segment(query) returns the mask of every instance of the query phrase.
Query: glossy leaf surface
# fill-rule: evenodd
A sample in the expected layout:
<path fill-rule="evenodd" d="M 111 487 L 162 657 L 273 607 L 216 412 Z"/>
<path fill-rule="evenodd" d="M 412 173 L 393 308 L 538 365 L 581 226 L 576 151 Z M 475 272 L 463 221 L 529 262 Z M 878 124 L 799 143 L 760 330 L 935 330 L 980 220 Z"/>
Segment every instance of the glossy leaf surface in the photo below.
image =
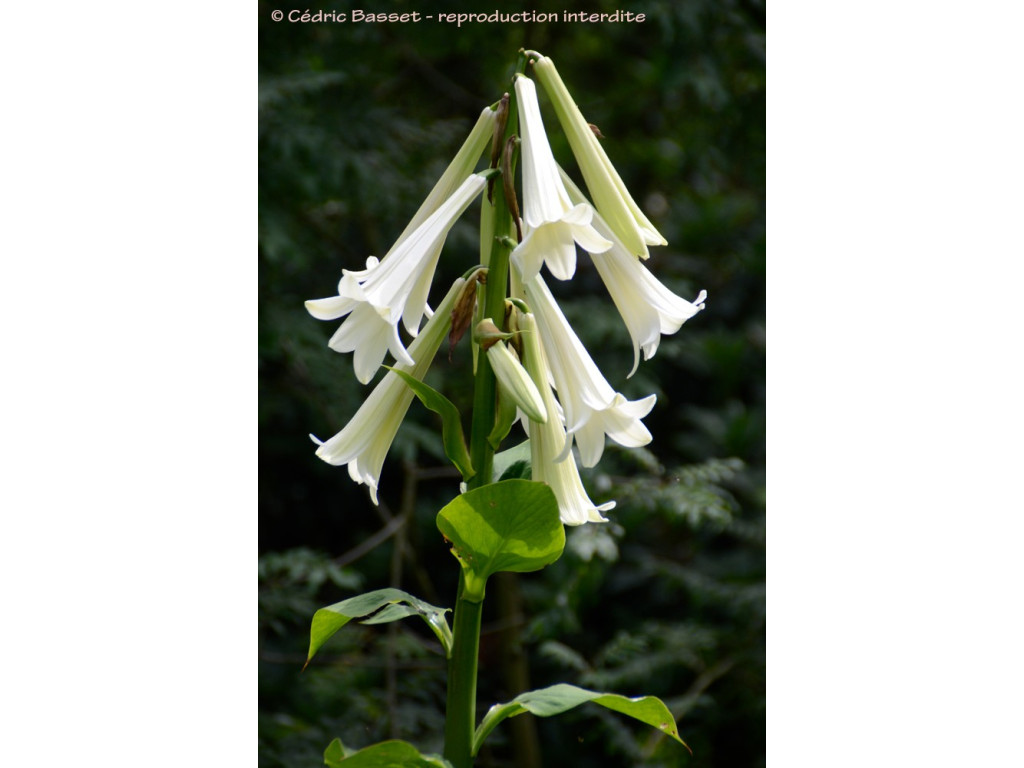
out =
<path fill-rule="evenodd" d="M 448 610 L 431 605 L 401 590 L 389 588 L 363 594 L 317 610 L 313 617 L 310 632 L 310 643 L 306 665 L 329 638 L 354 618 L 364 624 L 376 624 L 399 620 L 414 615 L 420 616 L 430 627 L 444 647 L 446 654 L 451 652 L 451 631 L 444 615 Z"/>
<path fill-rule="evenodd" d="M 327 768 L 451 768 L 451 764 L 440 756 L 432 754 L 422 754 L 411 744 L 397 739 L 376 744 L 345 756 L 344 748 L 339 739 L 334 739 L 324 753 L 324 763 Z"/>
<path fill-rule="evenodd" d="M 554 494 L 546 484 L 519 479 L 514 479 L 487 485 L 460 495 L 441 510 L 437 517 L 438 528 L 451 545 L 453 554 L 462 564 L 466 581 L 465 597 L 475 602 L 483 600 L 485 580 L 494 573 L 502 571 L 521 572 L 536 571 L 558 559 L 564 549 L 565 536 Z"/>
<path fill-rule="evenodd" d="M 528 712 L 540 717 L 558 715 L 585 703 L 592 702 L 633 718 L 657 728 L 683 745 L 687 746 L 679 736 L 675 721 L 667 706 L 658 698 L 651 696 L 630 698 L 616 694 L 595 692 L 566 684 L 557 684 L 547 688 L 539 689 L 521 694 L 509 702 L 492 706 L 478 728 L 474 737 L 473 754 L 477 753 L 485 739 L 498 723 L 507 718 Z"/>

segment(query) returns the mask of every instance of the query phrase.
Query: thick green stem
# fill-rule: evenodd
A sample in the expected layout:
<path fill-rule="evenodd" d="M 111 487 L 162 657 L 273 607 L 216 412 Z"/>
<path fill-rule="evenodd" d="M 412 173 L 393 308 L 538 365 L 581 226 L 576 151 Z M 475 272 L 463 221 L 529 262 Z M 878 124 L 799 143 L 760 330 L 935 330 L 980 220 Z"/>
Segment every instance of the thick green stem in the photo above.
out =
<path fill-rule="evenodd" d="M 456 606 L 453 631 L 453 649 L 449 664 L 448 695 L 445 736 L 445 757 L 457 768 L 469 768 L 472 764 L 472 742 L 476 724 L 476 696 L 479 638 L 483 603 L 460 598 Z M 460 595 L 462 591 L 462 580 L 460 575 Z"/>
<path fill-rule="evenodd" d="M 473 415 L 470 437 L 470 453 L 473 466 L 476 473 L 469 483 L 469 488 L 476 488 L 493 482 L 492 473 L 494 451 L 487 439 L 494 425 L 496 406 L 496 381 L 486 357 L 482 354 L 479 359 L 474 392 Z M 509 249 L 507 238 L 515 231 L 504 195 L 496 189 L 493 207 L 494 223 L 494 235 L 488 260 L 488 275 L 483 297 L 484 317 L 490 318 L 500 329 L 504 324 L 505 298 L 507 291 Z"/>
<path fill-rule="evenodd" d="M 475 727 L 477 672 L 482 601 L 474 602 L 464 598 L 464 578 L 460 572 L 459 589 L 454 618 L 452 655 L 449 661 L 444 756 L 456 768 L 472 768 L 472 744 Z M 493 205 L 484 198 L 483 206 L 493 206 L 490 214 L 485 207 L 485 215 L 493 215 L 493 236 L 488 254 L 481 253 L 481 262 L 488 265 L 487 283 L 483 295 L 484 317 L 489 317 L 501 328 L 504 324 L 509 258 L 516 231 L 505 196 L 499 185 L 495 185 Z M 497 383 L 485 355 L 480 355 L 476 373 L 470 441 L 470 454 L 475 473 L 467 485 L 472 489 L 493 483 L 493 448 L 487 439 L 495 423 Z M 515 133 L 518 121 L 514 88 L 510 87 L 509 115 L 504 139 Z M 525 69 L 527 58 L 521 50 L 516 72 L 521 74 Z"/>
<path fill-rule="evenodd" d="M 489 318 L 500 328 L 504 328 L 505 306 L 508 284 L 509 258 L 516 233 L 516 226 L 510 213 L 510 207 L 503 191 L 504 185 L 495 185 L 494 203 L 490 204 L 484 199 L 484 216 L 491 215 L 490 229 L 493 234 L 488 255 L 481 253 L 481 261 L 488 265 L 488 275 L 483 297 L 484 317 Z M 476 474 L 469 483 L 469 488 L 476 488 L 493 482 L 492 474 L 494 450 L 487 439 L 494 425 L 496 406 L 496 381 L 485 356 L 481 355 L 476 374 L 470 452 Z M 502 147 L 515 132 L 518 124 L 515 90 L 510 83 L 509 94 L 508 115 Z M 525 70 L 527 59 L 525 52 L 520 51 L 516 76 Z M 503 180 L 513 186 L 513 180 Z"/>

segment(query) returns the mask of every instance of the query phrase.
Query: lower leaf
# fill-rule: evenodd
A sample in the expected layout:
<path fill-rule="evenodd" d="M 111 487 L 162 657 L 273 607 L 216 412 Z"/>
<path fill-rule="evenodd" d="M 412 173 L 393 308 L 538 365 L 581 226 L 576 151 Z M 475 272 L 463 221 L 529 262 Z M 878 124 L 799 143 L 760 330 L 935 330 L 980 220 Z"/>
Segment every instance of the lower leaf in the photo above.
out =
<path fill-rule="evenodd" d="M 412 745 L 407 742 L 396 740 L 383 742 L 346 755 L 344 748 L 339 739 L 334 739 L 324 753 L 324 765 L 330 768 L 452 768 L 451 763 L 440 756 L 432 754 L 422 754 Z"/>
<path fill-rule="evenodd" d="M 422 617 L 438 638 L 445 650 L 446 655 L 450 655 L 452 637 L 450 628 L 444 615 L 450 609 L 443 609 L 429 604 L 401 590 L 388 588 L 363 594 L 317 610 L 313 617 L 310 632 L 310 643 L 306 665 L 329 638 L 351 620 L 356 619 L 365 624 L 378 624 L 397 620 L 414 615 Z"/>
<path fill-rule="evenodd" d="M 582 704 L 591 702 L 628 716 L 657 728 L 690 750 L 679 736 L 674 718 L 664 703 L 656 697 L 650 696 L 630 698 L 616 694 L 595 692 L 567 684 L 557 684 L 546 688 L 525 692 L 509 702 L 492 706 L 483 719 L 474 736 L 472 753 L 476 755 L 487 736 L 504 719 L 528 712 L 541 717 L 547 717 L 563 713 Z"/>

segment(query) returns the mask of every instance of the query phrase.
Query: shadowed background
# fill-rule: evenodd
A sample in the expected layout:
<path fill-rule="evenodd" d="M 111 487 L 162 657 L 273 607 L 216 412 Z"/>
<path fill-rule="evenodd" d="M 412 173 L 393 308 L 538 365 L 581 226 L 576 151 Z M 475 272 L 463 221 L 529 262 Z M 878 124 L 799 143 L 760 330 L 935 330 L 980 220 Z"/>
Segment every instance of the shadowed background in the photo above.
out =
<path fill-rule="evenodd" d="M 611 385 L 631 399 L 655 392 L 659 403 L 645 421 L 655 439 L 645 450 L 624 451 L 610 444 L 599 466 L 582 474 L 594 501 L 618 500 L 607 525 L 570 529 L 564 558 L 540 573 L 524 576 L 485 604 L 479 699 L 481 709 L 514 696 L 524 673 L 531 688 L 562 682 L 629 695 L 654 694 L 668 702 L 694 755 L 634 722 L 592 704 L 554 719 L 516 718 L 499 726 L 477 764 L 499 766 L 541 764 L 513 751 L 513 724 L 533 721 L 547 766 L 756 766 L 764 764 L 764 428 L 764 4 L 724 0 L 612 4 L 567 2 L 534 10 L 646 13 L 643 24 L 357 24 L 272 22 L 271 11 L 288 7 L 260 2 L 259 188 L 260 272 L 260 766 L 316 766 L 335 735 L 354 748 L 395 736 L 440 753 L 443 734 L 444 662 L 431 633 L 418 623 L 345 627 L 303 674 L 309 620 L 316 608 L 364 590 L 396 585 L 442 607 L 454 603 L 456 567 L 433 523 L 434 513 L 458 492 L 458 478 L 441 455 L 437 417 L 414 403 L 383 468 L 378 508 L 344 470 L 317 460 L 308 433 L 326 439 L 341 429 L 371 389 L 355 381 L 350 358 L 325 346 L 338 324 L 316 321 L 304 311 L 303 300 L 332 295 L 342 268 L 361 269 L 368 255 L 383 256 L 457 150 L 482 108 L 501 97 L 521 46 L 550 55 L 588 121 L 600 127 L 606 152 L 670 246 L 652 248 L 648 268 L 684 299 L 708 290 L 707 309 L 688 322 L 627 380 L 633 357 L 629 335 L 585 253 L 572 282 L 547 281 Z M 453 279 L 478 261 L 478 203 L 474 203 L 449 235 L 430 298 L 435 305 Z M 469 349 L 464 339 L 448 362 L 442 350 L 427 379 L 466 411 L 470 402 Z M 541 101 L 555 156 L 578 181 L 579 174 L 541 88 Z M 456 3 L 396 2 L 364 11 L 466 12 Z M 321 7 L 349 12 L 351 4 Z"/>

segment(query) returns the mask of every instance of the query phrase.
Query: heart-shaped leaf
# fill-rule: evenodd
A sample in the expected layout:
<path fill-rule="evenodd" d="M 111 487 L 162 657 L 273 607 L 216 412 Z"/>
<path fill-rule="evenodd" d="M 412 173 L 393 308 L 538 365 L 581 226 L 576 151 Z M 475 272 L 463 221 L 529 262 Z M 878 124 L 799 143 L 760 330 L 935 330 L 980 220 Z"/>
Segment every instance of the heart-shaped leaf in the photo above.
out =
<path fill-rule="evenodd" d="M 514 479 L 483 486 L 458 496 L 438 513 L 436 525 L 451 545 L 453 554 L 462 564 L 465 581 L 464 598 L 476 602 L 483 600 L 486 578 L 499 571 L 526 572 L 538 570 L 558 559 L 564 549 L 565 536 L 554 494 L 546 484 L 518 479 Z"/>

